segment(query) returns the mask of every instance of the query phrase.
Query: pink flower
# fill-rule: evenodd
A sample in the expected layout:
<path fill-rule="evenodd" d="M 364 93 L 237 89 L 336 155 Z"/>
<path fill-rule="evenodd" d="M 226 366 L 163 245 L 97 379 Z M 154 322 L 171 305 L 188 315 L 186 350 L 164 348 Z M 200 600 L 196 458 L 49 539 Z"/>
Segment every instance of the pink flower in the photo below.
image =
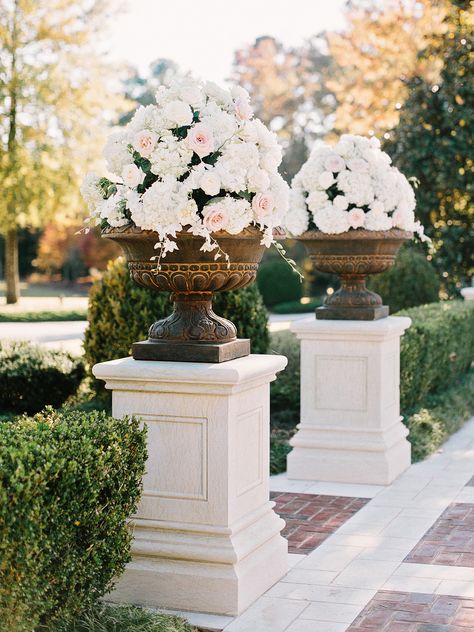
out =
<path fill-rule="evenodd" d="M 240 98 L 235 101 L 234 105 L 236 116 L 241 120 L 246 120 L 250 119 L 253 115 L 253 110 L 248 101 Z"/>
<path fill-rule="evenodd" d="M 254 197 L 252 201 L 252 207 L 255 213 L 257 220 L 262 223 L 270 216 L 275 207 L 275 202 L 274 197 L 272 193 L 268 191 L 263 193 L 257 193 Z"/>
<path fill-rule="evenodd" d="M 204 124 L 198 123 L 188 130 L 188 133 L 185 142 L 188 148 L 196 153 L 201 158 L 202 158 L 210 154 L 214 149 L 214 139 L 211 130 Z"/>
<path fill-rule="evenodd" d="M 365 214 L 363 210 L 359 208 L 354 208 L 348 212 L 348 217 L 350 226 L 355 229 L 358 228 L 363 227 L 365 223 Z"/>
<path fill-rule="evenodd" d="M 225 229 L 228 223 L 228 213 L 224 206 L 219 203 L 215 203 L 207 206 L 203 209 L 203 225 L 210 233 Z"/>
<path fill-rule="evenodd" d="M 142 130 L 135 135 L 133 139 L 132 145 L 135 150 L 142 156 L 146 158 L 150 156 L 158 140 L 157 134 L 152 131 L 146 130 Z"/>
<path fill-rule="evenodd" d="M 332 154 L 324 161 L 324 166 L 327 171 L 334 173 L 342 171 L 345 167 L 345 161 L 341 157 L 336 154 Z"/>

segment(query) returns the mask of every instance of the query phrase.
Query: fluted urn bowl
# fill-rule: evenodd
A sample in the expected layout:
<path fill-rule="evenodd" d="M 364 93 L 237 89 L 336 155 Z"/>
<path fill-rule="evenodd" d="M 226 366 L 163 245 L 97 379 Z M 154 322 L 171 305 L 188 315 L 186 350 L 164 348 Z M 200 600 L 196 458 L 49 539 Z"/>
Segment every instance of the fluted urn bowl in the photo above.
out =
<path fill-rule="evenodd" d="M 261 231 L 251 226 L 235 236 L 221 230 L 213 234 L 221 249 L 229 255 L 229 263 L 222 257 L 214 261 L 216 250 L 210 252 L 200 251 L 205 239 L 183 231 L 176 234 L 178 249 L 167 254 L 158 265 L 152 258 L 158 255 L 155 245 L 160 239 L 155 231 L 145 231 L 130 225 L 118 228 L 108 228 L 102 231 L 102 237 L 116 241 L 124 251 L 131 277 L 138 285 L 153 290 L 171 292 L 174 308 L 171 315 L 150 325 L 148 340 L 133 343 L 133 357 L 138 360 L 148 360 L 220 362 L 248 355 L 250 351 L 250 340 L 238 339 L 236 329 L 232 322 L 215 314 L 212 308 L 213 292 L 233 290 L 247 286 L 254 281 L 265 247 L 261 243 Z"/>
<path fill-rule="evenodd" d="M 386 317 L 389 313 L 389 307 L 384 305 L 380 296 L 366 288 L 366 279 L 368 275 L 384 272 L 393 266 L 398 252 L 403 242 L 413 237 L 413 233 L 394 228 L 386 231 L 351 230 L 340 234 L 327 234 L 317 230 L 306 231 L 298 238 L 304 243 L 315 268 L 319 271 L 338 275 L 342 287 L 325 299 L 324 305 L 316 310 L 316 319 L 353 320 L 374 320 Z"/>

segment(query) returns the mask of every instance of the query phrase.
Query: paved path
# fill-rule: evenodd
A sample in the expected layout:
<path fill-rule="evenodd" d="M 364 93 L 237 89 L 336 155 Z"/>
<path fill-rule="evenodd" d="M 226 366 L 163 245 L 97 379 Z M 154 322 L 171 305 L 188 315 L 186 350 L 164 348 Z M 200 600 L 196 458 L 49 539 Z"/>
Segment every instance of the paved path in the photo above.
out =
<path fill-rule="evenodd" d="M 47 321 L 49 322 L 28 323 L 4 322 L 0 323 L 0 340 L 12 339 L 23 340 L 27 340 L 50 348 L 66 350 L 76 354 L 82 354 L 82 343 L 85 330 L 87 326 L 87 321 Z"/>
<path fill-rule="evenodd" d="M 445 444 L 440 452 L 423 462 L 412 466 L 389 487 L 287 480 L 286 475 L 271 476 L 270 488 L 288 501 L 292 495 L 300 501 L 306 496 L 309 505 L 324 496 L 328 496 L 327 511 L 339 498 L 367 498 L 368 502 L 308 553 L 289 555 L 290 572 L 238 618 L 183 614 L 193 623 L 205 629 L 234 632 L 473 632 L 474 626 L 474 418 Z"/>

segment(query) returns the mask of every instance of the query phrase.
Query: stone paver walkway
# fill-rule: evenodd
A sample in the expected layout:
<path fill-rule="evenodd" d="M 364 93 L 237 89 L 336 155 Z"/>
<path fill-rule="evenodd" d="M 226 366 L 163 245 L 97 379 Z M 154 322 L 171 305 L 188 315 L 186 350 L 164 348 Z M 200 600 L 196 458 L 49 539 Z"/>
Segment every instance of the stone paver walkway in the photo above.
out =
<path fill-rule="evenodd" d="M 411 466 L 398 480 L 386 488 L 286 480 L 285 476 L 272 477 L 272 490 L 300 495 L 311 494 L 371 499 L 313 551 L 306 555 L 290 555 L 292 567 L 288 574 L 238 618 L 221 624 L 226 632 L 462 632 L 474 629 L 474 566 L 471 561 L 473 528 L 474 488 L 472 482 L 474 471 L 474 418 L 446 443 L 442 451 L 422 463 Z"/>

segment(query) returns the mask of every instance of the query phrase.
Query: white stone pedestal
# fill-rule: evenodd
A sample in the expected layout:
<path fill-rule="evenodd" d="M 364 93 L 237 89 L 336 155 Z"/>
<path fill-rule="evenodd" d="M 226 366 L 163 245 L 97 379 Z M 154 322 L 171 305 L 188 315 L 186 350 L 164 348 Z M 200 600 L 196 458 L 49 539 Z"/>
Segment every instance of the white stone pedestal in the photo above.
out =
<path fill-rule="evenodd" d="M 464 298 L 464 300 L 469 301 L 474 301 L 474 287 L 466 287 L 461 289 L 461 293 Z"/>
<path fill-rule="evenodd" d="M 399 375 L 400 337 L 412 322 L 407 317 L 389 317 L 375 321 L 341 321 L 319 320 L 311 317 L 294 323 L 291 329 L 301 341 L 301 419 L 297 433 L 291 441 L 294 450 L 287 456 L 288 478 L 368 484 L 389 484 L 410 465 L 410 445 L 406 439 L 408 431 L 402 423 L 399 411 Z"/>
<path fill-rule="evenodd" d="M 113 416 L 138 415 L 147 424 L 149 455 L 142 499 L 133 523 L 135 537 L 132 549 L 133 558 L 111 596 L 112 601 L 183 610 L 237 615 L 287 572 L 287 542 L 279 533 L 285 524 L 272 509 L 274 503 L 269 501 L 269 384 L 287 363 L 286 357 L 270 355 L 252 355 L 220 364 L 138 361 L 128 358 L 97 364 L 93 370 L 95 376 L 106 381 L 107 388 L 113 390 Z"/>

